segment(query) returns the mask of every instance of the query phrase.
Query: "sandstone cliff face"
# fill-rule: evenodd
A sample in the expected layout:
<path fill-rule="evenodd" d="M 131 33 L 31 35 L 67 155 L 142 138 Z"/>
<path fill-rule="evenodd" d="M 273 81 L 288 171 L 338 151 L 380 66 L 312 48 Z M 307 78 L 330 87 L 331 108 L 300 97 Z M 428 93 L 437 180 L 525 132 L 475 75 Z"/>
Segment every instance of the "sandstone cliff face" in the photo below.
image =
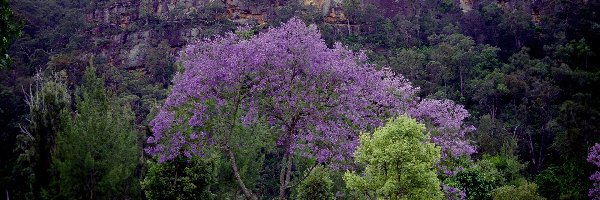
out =
<path fill-rule="evenodd" d="M 216 0 L 112 0 L 96 2 L 95 10 L 89 11 L 86 15 L 86 21 L 93 26 L 88 30 L 88 34 L 92 39 L 98 48 L 94 49 L 92 53 L 106 58 L 110 64 L 123 69 L 138 69 L 144 67 L 144 59 L 147 49 L 161 41 L 166 41 L 174 49 L 172 53 L 189 42 L 207 36 L 205 28 L 216 20 L 227 19 L 239 24 L 250 23 L 263 24 L 267 22 L 266 15 L 275 8 L 283 5 L 288 1 L 298 1 L 306 5 L 311 5 L 321 9 L 328 22 L 336 23 L 345 19 L 339 7 L 341 0 Z"/>
<path fill-rule="evenodd" d="M 90 12 L 86 15 L 86 21 L 93 26 L 88 32 L 98 48 L 93 53 L 107 58 L 108 62 L 120 68 L 133 69 L 143 67 L 145 52 L 152 45 L 164 40 L 174 49 L 182 46 L 192 40 L 199 39 L 201 30 L 208 22 L 203 18 L 203 22 L 198 15 L 210 4 L 212 0 L 118 0 L 102 4 L 96 5 L 97 9 Z"/>
<path fill-rule="evenodd" d="M 473 4 L 474 4 L 474 0 L 460 0 L 460 6 L 463 12 L 467 12 L 471 10 L 472 10 Z"/>
<path fill-rule="evenodd" d="M 267 16 L 274 9 L 292 1 L 297 1 L 301 4 L 314 7 L 320 11 L 326 23 L 342 25 L 350 23 L 344 14 L 342 0 L 111 0 L 97 2 L 94 10 L 90 10 L 86 16 L 86 21 L 93 26 L 87 32 L 98 48 L 93 50 L 94 54 L 106 57 L 109 63 L 123 69 L 138 69 L 144 67 L 144 59 L 147 49 L 161 41 L 165 41 L 174 49 L 172 53 L 189 42 L 208 36 L 206 28 L 217 20 L 227 19 L 235 23 L 254 23 L 263 24 L 268 21 Z M 421 8 L 417 5 L 407 0 L 363 0 L 364 3 L 370 3 L 376 5 L 385 15 L 392 16 L 398 13 L 410 14 Z M 458 0 L 464 12 L 471 10 L 474 0 Z"/>

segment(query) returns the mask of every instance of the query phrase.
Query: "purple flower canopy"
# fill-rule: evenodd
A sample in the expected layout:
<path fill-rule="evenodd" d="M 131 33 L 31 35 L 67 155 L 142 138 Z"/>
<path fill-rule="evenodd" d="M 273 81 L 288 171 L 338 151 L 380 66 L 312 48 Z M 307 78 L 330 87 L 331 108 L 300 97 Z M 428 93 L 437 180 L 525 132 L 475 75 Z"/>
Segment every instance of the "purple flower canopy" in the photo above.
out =
<path fill-rule="evenodd" d="M 271 127 L 275 127 L 278 147 L 308 157 L 313 157 L 322 163 L 326 162 L 334 164 L 350 160 L 358 144 L 358 133 L 383 125 L 386 118 L 403 114 L 408 114 L 422 121 L 431 122 L 438 133 L 432 140 L 453 156 L 471 155 L 476 149 L 464 139 L 464 134 L 474 128 L 464 127 L 463 122 L 469 113 L 461 106 L 447 100 L 417 99 L 415 95 L 418 89 L 400 75 L 395 74 L 387 68 L 379 69 L 368 63 L 364 52 L 352 52 L 338 43 L 329 49 L 314 25 L 308 26 L 300 20 L 295 18 L 277 28 L 272 28 L 249 39 L 243 39 L 232 33 L 220 37 L 191 44 L 185 48 L 180 59 L 183 64 L 184 72 L 176 74 L 172 91 L 159 113 L 151 123 L 153 134 L 148 140 L 150 147 L 146 148 L 147 153 L 159 157 L 160 161 L 172 159 L 181 154 L 188 156 L 202 154 L 203 146 L 223 144 L 215 136 L 223 133 L 217 130 L 200 131 L 207 121 L 213 119 L 229 120 L 234 115 L 236 123 L 249 126 L 259 123 L 259 119 L 265 119 Z"/>
<path fill-rule="evenodd" d="M 589 177 L 594 183 L 593 182 L 593 187 L 589 189 L 588 196 L 594 199 L 599 199 L 600 197 L 600 171 L 597 171 Z M 600 144 L 596 143 L 590 150 L 587 159 L 587 161 L 593 164 L 598 167 L 600 167 Z"/>

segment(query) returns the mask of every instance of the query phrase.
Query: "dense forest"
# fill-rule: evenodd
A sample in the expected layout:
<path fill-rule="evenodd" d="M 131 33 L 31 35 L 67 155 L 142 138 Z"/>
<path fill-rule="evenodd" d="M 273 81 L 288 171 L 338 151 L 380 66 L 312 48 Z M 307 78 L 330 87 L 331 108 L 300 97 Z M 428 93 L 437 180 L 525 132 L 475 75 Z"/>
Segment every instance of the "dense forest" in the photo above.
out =
<path fill-rule="evenodd" d="M 600 0 L 113 0 L 0 0 L 0 198 L 11 199 L 465 199 L 473 200 L 548 199 L 600 199 L 600 4 Z"/>

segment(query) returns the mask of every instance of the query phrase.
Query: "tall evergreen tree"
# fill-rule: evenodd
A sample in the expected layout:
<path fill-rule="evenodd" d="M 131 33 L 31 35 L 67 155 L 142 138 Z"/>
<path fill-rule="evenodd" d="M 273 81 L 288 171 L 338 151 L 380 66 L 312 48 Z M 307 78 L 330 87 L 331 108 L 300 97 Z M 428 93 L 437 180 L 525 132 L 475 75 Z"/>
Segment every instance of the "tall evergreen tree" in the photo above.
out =
<path fill-rule="evenodd" d="M 38 199 L 42 197 L 48 187 L 51 178 L 48 171 L 51 164 L 51 154 L 55 149 L 55 139 L 57 134 L 61 129 L 61 119 L 60 114 L 70 103 L 70 99 L 65 81 L 65 75 L 58 73 L 50 77 L 43 75 L 40 73 L 35 76 L 36 83 L 34 87 L 35 91 L 29 94 L 26 101 L 29 107 L 29 114 L 26 119 L 28 123 L 25 127 L 21 127 L 22 133 L 17 136 L 18 145 L 16 150 L 19 154 L 13 173 L 14 178 L 18 179 L 17 186 L 26 188 L 24 191 L 20 191 L 17 198 L 33 198 Z"/>
<path fill-rule="evenodd" d="M 140 153 L 136 145 L 136 133 L 133 127 L 133 114 L 128 106 L 119 104 L 105 88 L 103 78 L 96 77 L 95 67 L 88 67 L 85 73 L 83 86 L 78 90 L 76 101 L 76 113 L 63 112 L 62 117 L 64 121 L 64 130 L 57 135 L 57 148 L 53 162 L 53 168 L 58 174 L 58 180 L 54 183 L 59 189 L 57 194 L 59 198 L 78 199 L 108 199 L 129 197 L 138 187 L 139 183 L 134 176 Z"/>

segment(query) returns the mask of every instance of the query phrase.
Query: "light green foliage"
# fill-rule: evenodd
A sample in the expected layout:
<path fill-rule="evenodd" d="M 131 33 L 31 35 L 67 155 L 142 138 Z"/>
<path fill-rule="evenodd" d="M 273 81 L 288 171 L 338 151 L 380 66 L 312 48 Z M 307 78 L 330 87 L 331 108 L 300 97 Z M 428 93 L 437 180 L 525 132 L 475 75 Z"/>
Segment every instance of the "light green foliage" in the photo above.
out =
<path fill-rule="evenodd" d="M 59 175 L 54 183 L 59 189 L 58 198 L 73 199 L 105 199 L 129 197 L 135 197 L 139 185 L 134 175 L 140 153 L 136 143 L 136 133 L 133 128 L 133 114 L 128 106 L 119 104 L 111 95 L 106 92 L 103 79 L 96 77 L 95 68 L 89 66 L 84 77 L 84 82 L 78 93 L 76 103 L 77 113 L 63 112 L 64 130 L 57 135 L 57 149 L 54 155 L 53 164 L 53 170 Z"/>
<path fill-rule="evenodd" d="M 311 200 L 315 199 L 326 200 L 334 200 L 333 186 L 333 182 L 330 177 L 329 172 L 325 168 L 321 166 L 317 166 L 313 171 L 307 173 L 311 173 L 298 185 L 296 199 L 301 200 Z"/>
<path fill-rule="evenodd" d="M 429 141 L 429 137 L 425 132 L 425 126 L 406 116 L 402 116 L 387 122 L 386 126 L 378 129 L 372 135 L 368 134 L 361 135 L 360 140 L 360 145 L 355 153 L 356 161 L 361 164 L 365 165 L 365 169 L 364 173 L 358 174 L 355 172 L 347 172 L 344 177 L 348 187 L 355 190 L 380 198 L 393 199 L 441 199 L 443 195 L 440 189 L 440 182 L 433 168 L 435 163 L 440 159 L 440 149 Z"/>
<path fill-rule="evenodd" d="M 498 180 L 500 185 L 511 184 L 516 184 L 525 180 L 521 173 L 526 166 L 520 162 L 515 156 L 496 155 L 494 156 L 484 155 L 482 160 L 479 161 L 479 165 L 483 168 L 488 167 L 486 166 L 492 167 L 497 171 L 500 176 Z"/>
<path fill-rule="evenodd" d="M 534 183 L 530 183 L 525 181 L 520 185 L 516 187 L 512 185 L 503 186 L 495 189 L 492 192 L 492 199 L 495 200 L 542 200 L 546 199 L 542 197 L 537 193 L 537 185 Z"/>
<path fill-rule="evenodd" d="M 186 159 L 179 157 L 177 159 L 160 164 L 152 162 L 148 162 L 149 169 L 147 174 L 141 184 L 147 198 L 152 200 L 159 199 L 175 199 L 179 200 L 192 199 L 214 199 L 216 194 L 212 194 L 217 182 L 217 161 L 214 157 L 208 158 L 198 158 Z"/>

